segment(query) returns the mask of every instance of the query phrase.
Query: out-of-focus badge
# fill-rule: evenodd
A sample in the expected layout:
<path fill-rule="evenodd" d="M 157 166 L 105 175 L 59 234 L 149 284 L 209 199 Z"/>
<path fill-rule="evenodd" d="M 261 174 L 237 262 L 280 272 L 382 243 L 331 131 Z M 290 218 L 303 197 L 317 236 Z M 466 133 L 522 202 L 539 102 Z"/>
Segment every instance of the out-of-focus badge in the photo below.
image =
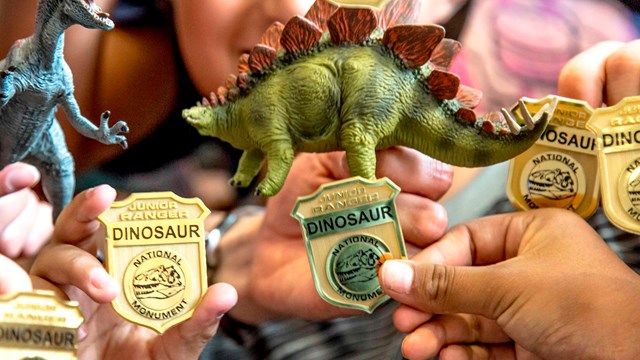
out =
<path fill-rule="evenodd" d="M 510 161 L 507 195 L 514 206 L 521 210 L 551 207 L 570 209 L 584 218 L 591 216 L 598 208 L 600 193 L 600 181 L 598 171 L 598 161 L 596 153 L 596 143 L 594 134 L 585 128 L 593 110 L 586 102 L 555 96 L 550 96 L 537 100 L 524 98 L 522 103 L 534 115 L 545 105 L 557 101 L 556 108 L 552 119 L 538 141 L 528 150 Z M 520 105 L 514 105 L 513 110 L 521 118 Z"/>
<path fill-rule="evenodd" d="M 640 96 L 626 98 L 614 106 L 596 109 L 586 127 L 595 133 L 597 140 L 597 146 L 602 188 L 602 205 L 606 216 L 616 226 L 626 231 L 640 234 Z"/>
<path fill-rule="evenodd" d="M 361 6 L 378 8 L 382 8 L 389 0 L 328 0 L 338 6 Z"/>
<path fill-rule="evenodd" d="M 323 185 L 314 193 L 308 196 L 299 198 L 291 215 L 300 221 L 317 291 L 324 300 L 334 305 L 362 310 L 369 313 L 389 298 L 382 290 L 377 277 L 378 263 L 382 258 L 406 258 L 406 251 L 394 200 L 401 190 L 387 178 L 370 181 L 357 177 Z"/>
<path fill-rule="evenodd" d="M 206 290 L 206 269 L 204 219 L 210 212 L 199 199 L 184 199 L 171 192 L 158 192 L 156 193 L 136 193 L 122 201 L 114 202 L 109 210 L 99 216 L 99 220 L 106 226 L 105 262 L 108 272 L 117 280 L 121 281 L 122 291 L 112 303 L 114 310 L 127 320 L 151 328 L 160 334 L 172 326 L 189 318 Z"/>
<path fill-rule="evenodd" d="M 77 358 L 78 338 L 78 329 L 83 321 L 77 302 L 71 301 L 60 301 L 53 292 L 38 290 L 33 292 L 21 292 L 0 296 L 0 358 L 8 360 L 31 359 L 65 360 Z"/>

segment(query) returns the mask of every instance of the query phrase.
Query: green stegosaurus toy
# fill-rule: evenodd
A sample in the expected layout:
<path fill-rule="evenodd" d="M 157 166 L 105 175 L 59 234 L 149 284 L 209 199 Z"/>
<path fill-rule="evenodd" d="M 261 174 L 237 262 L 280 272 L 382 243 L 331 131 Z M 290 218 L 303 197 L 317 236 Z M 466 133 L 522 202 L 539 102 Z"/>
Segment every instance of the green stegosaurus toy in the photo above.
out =
<path fill-rule="evenodd" d="M 183 117 L 203 135 L 217 137 L 244 151 L 237 171 L 229 183 L 235 186 L 248 186 L 267 158 L 268 167 L 265 177 L 257 186 L 256 194 L 271 196 L 280 190 L 288 173 L 296 152 L 322 152 L 345 150 L 351 175 L 375 179 L 375 151 L 397 145 L 408 146 L 444 162 L 459 166 L 472 167 L 484 166 L 508 160 L 530 147 L 542 133 L 554 109 L 549 106 L 532 117 L 520 106 L 528 126 L 521 128 L 506 109 L 478 119 L 472 110 L 480 100 L 481 92 L 459 84 L 459 77 L 447 71 L 460 48 L 459 42 L 444 38 L 444 29 L 437 25 L 401 25 L 415 21 L 420 5 L 420 0 L 391 0 L 380 10 L 361 7 L 339 7 L 326 0 L 317 0 L 305 17 L 296 16 L 285 24 L 275 23 L 265 33 L 260 44 L 240 58 L 239 74 L 230 76 L 227 84 L 195 107 L 183 111 Z"/>

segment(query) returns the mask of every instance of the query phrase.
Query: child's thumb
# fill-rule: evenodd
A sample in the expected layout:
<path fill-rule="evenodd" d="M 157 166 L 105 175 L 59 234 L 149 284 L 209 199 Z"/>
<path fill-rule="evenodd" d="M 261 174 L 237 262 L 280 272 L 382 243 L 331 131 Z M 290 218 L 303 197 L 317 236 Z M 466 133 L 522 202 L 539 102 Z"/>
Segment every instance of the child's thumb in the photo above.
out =
<path fill-rule="evenodd" d="M 496 302 L 502 301 L 506 298 L 503 293 L 499 273 L 493 266 L 477 267 L 448 266 L 405 260 L 388 260 L 382 265 L 379 278 L 382 289 L 391 297 L 404 304 L 431 314 L 461 313 L 478 314 L 490 318 L 495 318 L 498 314 L 493 314 L 498 308 Z"/>

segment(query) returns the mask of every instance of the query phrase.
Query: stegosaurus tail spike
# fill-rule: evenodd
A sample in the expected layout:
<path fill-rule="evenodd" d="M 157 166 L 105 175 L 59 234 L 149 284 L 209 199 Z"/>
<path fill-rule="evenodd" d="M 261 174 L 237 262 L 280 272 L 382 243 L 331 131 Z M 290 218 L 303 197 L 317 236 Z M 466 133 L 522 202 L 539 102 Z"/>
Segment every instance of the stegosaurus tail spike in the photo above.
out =
<path fill-rule="evenodd" d="M 472 109 L 476 107 L 479 103 L 482 97 L 482 91 L 464 85 L 460 85 L 456 97 L 460 103 L 462 107 Z"/>
<path fill-rule="evenodd" d="M 418 68 L 427 62 L 431 57 L 434 50 L 444 37 L 445 31 L 443 27 L 438 25 L 397 25 L 389 28 L 385 31 L 382 42 L 398 56 L 410 68 Z"/>
<path fill-rule="evenodd" d="M 434 51 L 429 61 L 432 64 L 437 67 L 445 70 L 449 70 L 452 63 L 455 59 L 459 53 L 461 49 L 461 43 L 452 39 L 444 38 L 438 45 Z"/>
<path fill-rule="evenodd" d="M 339 8 L 331 17 L 327 25 L 331 36 L 332 41 L 336 44 L 349 43 L 361 43 L 368 39 L 377 26 L 378 22 L 378 18 L 372 9 L 366 8 Z"/>
<path fill-rule="evenodd" d="M 389 0 L 381 10 L 379 18 L 379 27 L 385 29 L 395 25 L 406 24 L 412 24 L 416 22 L 419 16 L 422 0 Z"/>
<path fill-rule="evenodd" d="M 460 78 L 455 74 L 440 70 L 434 69 L 427 78 L 426 82 L 432 94 L 437 98 L 442 100 L 445 99 L 453 99 L 458 93 L 460 82 Z"/>
<path fill-rule="evenodd" d="M 338 8 L 338 6 L 326 0 L 316 0 L 307 13 L 306 12 L 305 18 L 306 18 L 313 22 L 324 32 L 328 30 L 327 23 L 329 19 Z"/>
<path fill-rule="evenodd" d="M 285 26 L 281 23 L 276 21 L 264 32 L 261 38 L 260 43 L 268 46 L 275 49 L 277 51 L 283 48 L 281 44 L 280 45 L 280 40 Z"/>
<path fill-rule="evenodd" d="M 277 58 L 277 53 L 275 49 L 266 45 L 259 44 L 255 46 L 252 50 L 248 60 L 249 69 L 253 72 L 260 72 L 264 69 L 270 67 Z"/>

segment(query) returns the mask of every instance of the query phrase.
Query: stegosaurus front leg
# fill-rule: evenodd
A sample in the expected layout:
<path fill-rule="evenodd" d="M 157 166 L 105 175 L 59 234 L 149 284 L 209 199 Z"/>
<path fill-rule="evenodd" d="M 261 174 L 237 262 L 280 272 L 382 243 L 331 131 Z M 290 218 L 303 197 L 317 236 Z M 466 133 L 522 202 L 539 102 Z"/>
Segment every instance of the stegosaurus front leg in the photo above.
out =
<path fill-rule="evenodd" d="M 229 185 L 236 187 L 245 187 L 249 186 L 252 180 L 253 180 L 260 170 L 264 161 L 264 154 L 260 149 L 245 150 L 240 159 L 237 171 L 229 181 Z"/>

